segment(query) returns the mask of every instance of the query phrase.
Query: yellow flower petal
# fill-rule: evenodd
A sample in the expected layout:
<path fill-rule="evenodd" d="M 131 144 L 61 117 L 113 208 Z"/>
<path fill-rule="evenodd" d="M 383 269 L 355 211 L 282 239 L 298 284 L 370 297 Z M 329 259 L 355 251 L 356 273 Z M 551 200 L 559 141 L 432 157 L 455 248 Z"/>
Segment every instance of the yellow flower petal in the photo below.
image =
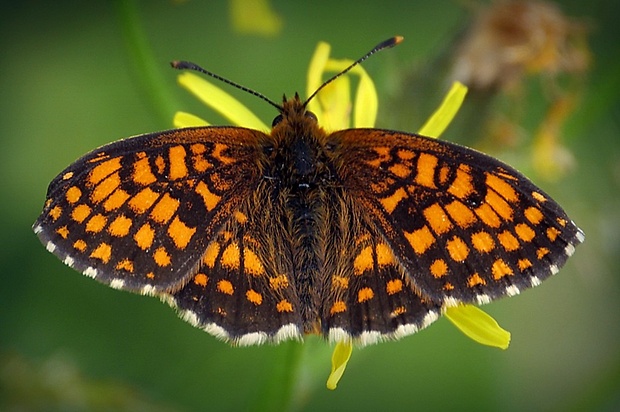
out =
<path fill-rule="evenodd" d="M 233 97 L 221 89 L 202 78 L 192 73 L 184 72 L 178 76 L 178 83 L 197 97 L 204 103 L 220 113 L 235 125 L 251 128 L 267 132 L 270 128 L 266 125 L 246 107 Z"/>
<path fill-rule="evenodd" d="M 311 59 L 307 75 L 307 83 L 306 96 L 312 95 L 321 85 L 323 81 L 322 76 L 330 54 L 331 46 L 327 43 L 323 42 L 319 42 Z M 323 112 L 317 99 L 313 99 L 308 104 L 308 109 L 316 115 L 318 119 L 323 119 Z"/>
<path fill-rule="evenodd" d="M 177 128 L 191 127 L 204 126 L 209 126 L 210 124 L 206 121 L 199 117 L 192 114 L 185 112 L 179 111 L 174 114 L 173 124 Z"/>
<path fill-rule="evenodd" d="M 421 135 L 431 137 L 439 137 L 441 134 L 447 127 L 458 111 L 464 99 L 468 88 L 459 82 L 454 82 L 449 92 L 444 99 L 440 106 L 427 121 L 418 133 Z"/>
<path fill-rule="evenodd" d="M 321 91 L 315 99 L 318 99 L 321 106 L 322 116 L 319 120 L 322 127 L 329 132 L 330 131 L 342 130 L 350 127 L 351 102 L 350 95 L 350 81 L 348 77 L 344 76 L 336 81 L 331 83 L 321 90 Z"/>
<path fill-rule="evenodd" d="M 497 347 L 503 349 L 507 349 L 510 343 L 510 333 L 499 326 L 497 322 L 489 315 L 480 309 L 472 305 L 460 305 L 455 307 L 451 307 L 446 310 L 445 315 L 452 323 L 466 335 L 480 344 Z"/>
<path fill-rule="evenodd" d="M 230 10 L 230 15 L 233 27 L 238 33 L 255 34 L 270 37 L 279 34 L 282 28 L 283 24 L 282 18 L 271 7 L 269 0 L 229 0 Z"/>
<path fill-rule="evenodd" d="M 332 390 L 336 389 L 337 385 L 343 374 L 346 368 L 347 362 L 349 361 L 352 351 L 352 342 L 338 342 L 335 347 L 332 356 L 332 365 L 331 372 L 328 378 L 326 385 L 328 389 Z"/>

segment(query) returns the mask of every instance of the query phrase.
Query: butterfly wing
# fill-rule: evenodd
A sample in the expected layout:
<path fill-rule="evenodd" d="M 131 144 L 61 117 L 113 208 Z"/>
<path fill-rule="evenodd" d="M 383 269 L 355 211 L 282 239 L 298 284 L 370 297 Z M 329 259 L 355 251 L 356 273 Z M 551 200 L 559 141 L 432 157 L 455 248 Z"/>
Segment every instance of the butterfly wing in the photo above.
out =
<path fill-rule="evenodd" d="M 48 249 L 71 267 L 114 287 L 151 294 L 177 290 L 197 271 L 207 246 L 233 212 L 235 204 L 252 192 L 260 180 L 260 172 L 257 162 L 260 141 L 265 134 L 249 129 L 226 127 L 207 127 L 175 130 L 143 135 L 115 142 L 97 149 L 76 161 L 56 177 L 49 186 L 43 212 L 34 225 L 34 230 Z"/>
<path fill-rule="evenodd" d="M 573 252 L 575 245 L 583 241 L 583 234 L 556 202 L 517 171 L 497 160 L 476 151 L 447 142 L 399 132 L 371 129 L 356 129 L 337 132 L 329 136 L 329 144 L 333 147 L 339 176 L 345 188 L 365 212 L 370 215 L 417 291 L 423 297 L 452 306 L 458 303 L 485 303 L 504 295 L 513 295 L 525 288 L 536 285 L 559 269 Z"/>

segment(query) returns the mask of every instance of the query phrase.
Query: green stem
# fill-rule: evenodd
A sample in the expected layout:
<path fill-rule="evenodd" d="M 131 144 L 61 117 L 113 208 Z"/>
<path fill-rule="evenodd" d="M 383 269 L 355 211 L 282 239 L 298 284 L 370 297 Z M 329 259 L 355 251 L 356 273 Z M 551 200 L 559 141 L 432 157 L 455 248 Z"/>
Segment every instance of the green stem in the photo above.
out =
<path fill-rule="evenodd" d="M 280 345 L 281 349 L 286 351 L 283 355 L 276 358 L 276 362 L 271 371 L 266 377 L 265 381 L 256 400 L 250 409 L 256 411 L 284 411 L 290 409 L 292 402 L 294 393 L 294 389 L 297 383 L 305 346 L 303 343 L 291 341 Z"/>
<path fill-rule="evenodd" d="M 179 106 L 175 101 L 172 93 L 166 86 L 165 78 L 162 74 L 161 65 L 155 58 L 149 45 L 147 37 L 140 21 L 138 8 L 136 0 L 115 0 L 114 2 L 129 56 L 132 61 L 136 75 L 143 92 L 147 97 L 153 110 L 158 116 L 164 127 L 170 127 L 174 113 Z"/>

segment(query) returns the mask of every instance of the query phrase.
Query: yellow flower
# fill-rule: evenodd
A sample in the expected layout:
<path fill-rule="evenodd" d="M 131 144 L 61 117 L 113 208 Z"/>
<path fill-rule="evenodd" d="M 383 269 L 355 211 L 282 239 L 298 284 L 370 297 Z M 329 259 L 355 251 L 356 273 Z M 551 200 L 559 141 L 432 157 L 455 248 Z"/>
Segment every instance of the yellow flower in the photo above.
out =
<path fill-rule="evenodd" d="M 230 16 L 233 28 L 239 33 L 260 35 L 266 37 L 272 37 L 279 34 L 283 25 L 283 20 L 281 16 L 271 8 L 271 3 L 267 0 L 229 0 Z"/>
<path fill-rule="evenodd" d="M 328 85 L 308 105 L 308 109 L 316 114 L 321 121 L 322 127 L 328 131 L 332 131 L 355 127 L 374 127 L 378 106 L 378 99 L 374 84 L 364 69 L 358 64 L 355 68 Z M 267 131 L 268 127 L 239 102 L 221 89 L 202 78 L 191 73 L 182 73 L 179 77 L 179 83 L 190 91 L 206 104 L 219 112 L 235 125 Z M 444 313 L 448 319 L 469 337 L 479 343 L 504 349 L 508 347 L 510 339 L 510 333 L 502 329 L 492 317 L 473 305 L 460 305 L 455 307 L 445 308 Z M 419 131 L 423 136 L 438 137 L 447 127 L 459 109 L 468 89 L 456 81 L 440 106 Z M 324 81 L 323 76 L 326 72 L 338 73 L 351 64 L 352 60 L 338 60 L 329 58 L 330 46 L 326 43 L 320 42 L 317 47 L 310 63 L 307 78 L 307 96 L 311 95 Z M 332 369 L 326 385 L 330 389 L 335 389 L 339 380 L 343 374 L 352 351 L 351 340 L 336 342 L 332 358 Z M 174 123 L 176 127 L 200 126 L 207 125 L 206 121 L 189 114 L 180 112 L 175 115 Z M 355 97 L 351 99 L 351 83 L 350 76 L 359 76 Z"/>

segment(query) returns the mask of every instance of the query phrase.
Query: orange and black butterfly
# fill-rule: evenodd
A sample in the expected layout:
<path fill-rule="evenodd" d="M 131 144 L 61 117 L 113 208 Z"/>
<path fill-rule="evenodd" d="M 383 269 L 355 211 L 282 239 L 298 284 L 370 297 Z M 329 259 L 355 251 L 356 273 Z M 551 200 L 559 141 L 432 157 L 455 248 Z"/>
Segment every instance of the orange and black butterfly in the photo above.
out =
<path fill-rule="evenodd" d="M 463 303 L 483 304 L 536 285 L 559 270 L 585 236 L 552 198 L 510 166 L 469 148 L 413 134 L 381 129 L 349 129 L 326 134 L 314 114 L 306 110 L 307 102 L 296 96 L 279 105 L 252 91 L 280 110 L 270 134 L 241 127 L 195 127 L 147 134 L 108 144 L 78 159 L 51 182 L 43 211 L 33 228 L 47 249 L 76 270 L 118 289 L 158 296 L 178 309 L 183 319 L 222 339 L 243 345 L 302 338 L 312 332 L 334 341 L 351 339 L 361 345 L 412 334 L 436 320 L 445 308 Z M 398 44 L 398 37 L 379 44 L 355 65 L 376 51 Z M 188 62 L 177 62 L 172 65 L 212 74 Z"/>

